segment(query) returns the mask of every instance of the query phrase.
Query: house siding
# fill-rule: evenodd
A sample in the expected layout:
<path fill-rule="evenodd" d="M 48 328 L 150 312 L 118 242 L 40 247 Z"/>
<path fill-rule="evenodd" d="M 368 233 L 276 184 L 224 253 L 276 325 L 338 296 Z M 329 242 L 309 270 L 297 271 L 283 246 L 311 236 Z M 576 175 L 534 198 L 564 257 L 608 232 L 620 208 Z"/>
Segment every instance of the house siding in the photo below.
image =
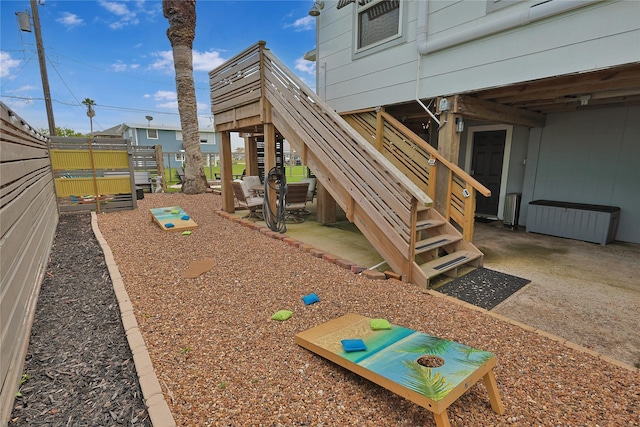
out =
<path fill-rule="evenodd" d="M 317 91 L 337 112 L 342 112 L 469 92 L 551 77 L 579 73 L 640 62 L 640 1 L 614 0 L 595 2 L 572 2 L 579 7 L 536 20 L 535 14 L 569 5 L 561 0 L 528 0 L 509 2 L 505 7 L 488 0 L 449 0 L 428 1 L 425 39 L 418 40 L 420 20 L 417 13 L 424 11 L 425 1 L 409 0 L 403 3 L 407 10 L 403 24 L 407 42 L 371 54 L 353 57 L 355 4 L 337 11 L 335 2 L 327 3 L 318 21 L 317 60 Z M 636 188 L 640 178 L 640 112 L 637 106 L 596 108 L 567 113 L 549 113 L 545 128 L 512 127 L 500 192 L 498 216 L 502 217 L 505 194 L 522 193 L 520 225 L 526 225 L 528 201 L 542 199 L 616 206 L 622 208 L 616 240 L 640 243 L 640 191 Z M 469 40 L 421 55 L 418 48 L 484 27 L 491 28 L 501 22 L 508 22 L 505 30 Z M 470 145 L 461 145 L 460 164 L 468 169 Z M 503 126 L 498 123 L 471 123 L 467 126 Z M 464 141 L 470 131 L 468 127 L 462 136 Z M 497 5 L 497 11 L 486 12 Z M 514 17 L 521 18 L 515 25 Z"/>
<path fill-rule="evenodd" d="M 524 81 L 600 68 L 639 61 L 638 48 L 640 44 L 640 1 L 608 1 L 591 5 L 422 56 L 420 66 L 419 98 L 427 98 L 504 85 Z M 352 7 L 337 10 L 333 7 L 325 8 L 321 16 L 318 46 L 318 92 L 338 112 L 411 100 L 416 98 L 418 67 L 418 55 L 416 39 L 418 31 L 418 0 L 405 2 L 408 9 L 405 25 L 408 43 L 354 60 L 352 56 L 353 34 Z M 496 19 L 525 13 L 530 7 L 540 2 L 522 1 L 492 13 L 486 13 L 486 1 L 430 1 L 428 20 L 427 40 L 436 40 Z M 602 22 L 616 23 L 602 26 Z"/>
<path fill-rule="evenodd" d="M 607 108 L 548 115 L 547 124 L 544 129 L 532 130 L 529 137 L 521 216 L 521 222 L 526 223 L 527 203 L 534 200 L 552 200 L 620 207 L 621 211 L 616 240 L 640 243 L 640 192 L 637 187 L 640 182 L 640 145 L 637 140 L 640 133 L 640 106 L 624 108 Z"/>

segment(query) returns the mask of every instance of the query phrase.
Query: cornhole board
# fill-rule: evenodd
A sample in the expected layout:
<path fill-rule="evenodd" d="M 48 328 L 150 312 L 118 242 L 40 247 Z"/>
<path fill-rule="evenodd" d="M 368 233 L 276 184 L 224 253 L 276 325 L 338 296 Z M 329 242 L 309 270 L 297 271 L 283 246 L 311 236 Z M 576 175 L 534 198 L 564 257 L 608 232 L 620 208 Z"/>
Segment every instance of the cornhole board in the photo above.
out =
<path fill-rule="evenodd" d="M 496 361 L 495 354 L 392 324 L 389 330 L 372 330 L 369 323 L 371 319 L 357 314 L 348 314 L 295 335 L 295 342 L 299 345 L 391 391 L 431 411 L 438 427 L 450 427 L 446 410 L 454 402 L 469 388 L 482 379 L 487 389 L 492 409 L 499 414 L 504 414 L 504 407 L 501 400 L 493 371 Z M 341 339 L 362 339 L 367 347 L 365 351 L 344 352 Z M 422 355 L 431 361 L 444 362 L 440 367 L 425 367 L 417 361 Z"/>
<path fill-rule="evenodd" d="M 172 207 L 166 207 L 150 209 L 152 220 L 158 224 L 163 231 L 180 231 L 193 230 L 199 226 L 190 218 L 187 220 L 183 220 L 182 217 L 188 214 L 178 206 L 174 206 Z M 166 227 L 166 223 L 171 223 L 175 227 Z"/>

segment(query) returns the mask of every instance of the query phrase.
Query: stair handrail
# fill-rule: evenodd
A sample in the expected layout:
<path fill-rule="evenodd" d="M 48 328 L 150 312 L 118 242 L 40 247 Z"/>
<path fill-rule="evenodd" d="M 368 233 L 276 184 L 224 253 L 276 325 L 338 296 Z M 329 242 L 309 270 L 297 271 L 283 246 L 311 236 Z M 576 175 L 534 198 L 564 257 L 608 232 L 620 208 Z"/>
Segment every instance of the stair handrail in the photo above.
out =
<path fill-rule="evenodd" d="M 403 131 L 407 136 L 411 137 L 412 141 L 421 147 L 445 166 L 473 187 L 479 193 L 486 197 L 491 197 L 491 190 L 486 187 L 470 175 L 456 164 L 448 160 L 436 149 L 425 141 L 412 131 L 405 127 L 404 131 L 396 126 L 402 123 L 385 111 L 381 111 L 381 113 L 387 121 L 392 122 L 398 131 Z"/>
<path fill-rule="evenodd" d="M 364 142 L 361 147 L 368 151 L 368 154 L 373 156 L 388 168 L 388 172 L 392 174 L 397 181 L 402 184 L 419 203 L 425 206 L 430 206 L 432 202 L 428 195 L 403 174 L 383 156 L 376 150 L 358 133 L 345 122 L 343 118 L 328 105 L 300 79 L 294 74 L 274 55 L 268 49 L 264 48 L 264 57 L 276 65 L 282 74 L 286 75 L 310 101 L 323 108 L 323 113 L 331 117 L 334 123 L 338 125 L 342 131 L 348 133 L 350 138 L 357 141 Z M 306 87 L 309 90 L 301 90 Z"/>
<path fill-rule="evenodd" d="M 394 126 L 395 130 L 410 138 L 412 142 L 428 153 L 434 158 L 457 175 L 467 183 L 471 185 L 476 191 L 486 197 L 491 197 L 491 190 L 486 187 L 457 165 L 448 160 L 436 149 L 425 141 L 418 135 L 406 127 L 392 115 L 385 111 L 379 111 L 378 114 L 380 114 L 389 122 Z M 348 111 L 340 113 L 341 116 L 359 114 L 369 112 L 377 112 L 378 108 L 367 108 L 358 110 Z"/>

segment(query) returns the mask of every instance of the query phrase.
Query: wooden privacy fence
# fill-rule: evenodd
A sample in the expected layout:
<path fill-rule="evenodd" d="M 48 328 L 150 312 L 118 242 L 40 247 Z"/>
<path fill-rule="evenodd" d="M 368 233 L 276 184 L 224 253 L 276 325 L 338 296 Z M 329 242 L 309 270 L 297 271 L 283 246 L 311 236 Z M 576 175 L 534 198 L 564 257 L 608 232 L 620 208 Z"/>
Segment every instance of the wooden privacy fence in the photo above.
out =
<path fill-rule="evenodd" d="M 35 308 L 58 221 L 58 214 L 46 137 L 39 134 L 5 105 L 0 102 L 0 307 L 0 425 L 7 425 L 23 369 Z"/>
<path fill-rule="evenodd" d="M 137 207 L 135 191 L 135 179 L 131 146 L 128 140 L 92 138 L 66 138 L 52 137 L 50 143 L 51 162 L 53 170 L 55 186 L 60 212 L 87 211 L 107 212 L 115 210 L 132 209 Z"/>

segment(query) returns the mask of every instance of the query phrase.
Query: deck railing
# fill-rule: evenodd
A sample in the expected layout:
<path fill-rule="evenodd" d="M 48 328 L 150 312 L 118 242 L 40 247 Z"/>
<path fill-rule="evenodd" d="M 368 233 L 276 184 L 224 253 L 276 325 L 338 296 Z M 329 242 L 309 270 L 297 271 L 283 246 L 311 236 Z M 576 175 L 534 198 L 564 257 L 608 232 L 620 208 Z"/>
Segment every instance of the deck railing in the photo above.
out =
<path fill-rule="evenodd" d="M 447 180 L 447 195 L 443 214 L 447 220 L 452 220 L 461 227 L 463 236 L 468 241 L 472 241 L 474 224 L 476 192 L 488 198 L 492 192 L 468 174 L 458 166 L 445 159 L 438 151 L 419 136 L 408 129 L 386 111 L 379 109 L 370 109 L 353 112 L 343 113 L 342 117 L 374 146 L 401 171 L 405 174 L 432 199 L 436 200 L 436 172 L 438 168 L 445 168 Z"/>
<path fill-rule="evenodd" d="M 270 121 L 301 156 L 304 163 L 312 169 L 322 185 L 345 211 L 349 220 L 355 223 L 380 252 L 394 270 L 408 272 L 414 257 L 416 211 L 422 207 L 431 205 L 433 200 L 371 145 L 273 55 L 259 42 L 210 73 L 212 107 L 217 123 L 234 123 L 225 129 L 239 128 L 241 118 L 235 119 L 241 108 L 254 109 L 259 100 L 260 114 L 265 121 Z"/>

